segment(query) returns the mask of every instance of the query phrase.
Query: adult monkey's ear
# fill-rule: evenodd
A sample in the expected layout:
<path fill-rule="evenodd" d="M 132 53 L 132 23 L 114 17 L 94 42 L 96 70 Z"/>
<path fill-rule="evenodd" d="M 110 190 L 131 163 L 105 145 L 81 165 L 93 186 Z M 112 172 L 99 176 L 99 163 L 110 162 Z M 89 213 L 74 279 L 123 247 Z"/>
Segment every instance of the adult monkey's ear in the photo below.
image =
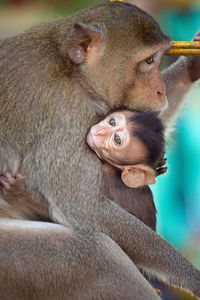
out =
<path fill-rule="evenodd" d="M 122 171 L 121 178 L 123 182 L 127 187 L 134 188 L 151 184 L 154 184 L 155 182 L 155 173 L 153 169 L 145 165 L 141 164 L 136 164 L 138 165 L 124 167 Z"/>
<path fill-rule="evenodd" d="M 99 47 L 100 43 L 103 39 L 103 33 L 98 27 L 90 25 L 87 25 L 79 23 L 74 23 L 73 28 L 73 30 L 69 38 L 69 40 L 67 44 L 67 53 L 69 57 L 74 64 L 80 64 L 88 60 L 89 56 L 93 55 L 98 54 Z"/>

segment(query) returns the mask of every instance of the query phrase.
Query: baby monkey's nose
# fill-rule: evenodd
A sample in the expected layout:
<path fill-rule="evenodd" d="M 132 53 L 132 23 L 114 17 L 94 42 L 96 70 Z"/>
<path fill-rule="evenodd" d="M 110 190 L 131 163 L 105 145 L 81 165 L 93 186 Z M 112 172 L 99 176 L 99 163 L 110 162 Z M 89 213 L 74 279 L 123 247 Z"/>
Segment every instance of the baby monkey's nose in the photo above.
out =
<path fill-rule="evenodd" d="M 105 137 L 109 135 L 110 131 L 108 128 L 97 128 L 94 133 L 97 137 L 98 136 Z"/>

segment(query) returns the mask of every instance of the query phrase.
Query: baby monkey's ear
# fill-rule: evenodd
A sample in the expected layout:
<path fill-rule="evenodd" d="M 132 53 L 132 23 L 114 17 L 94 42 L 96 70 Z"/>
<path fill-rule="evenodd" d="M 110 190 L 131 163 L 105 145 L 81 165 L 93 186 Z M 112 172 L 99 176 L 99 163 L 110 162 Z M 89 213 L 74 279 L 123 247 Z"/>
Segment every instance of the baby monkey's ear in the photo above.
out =
<path fill-rule="evenodd" d="M 138 165 L 129 166 L 125 166 L 122 171 L 121 178 L 121 179 L 126 186 L 132 188 L 138 188 L 138 187 L 156 183 L 155 182 L 155 173 L 153 169 L 145 165 L 141 164 L 136 164 Z"/>

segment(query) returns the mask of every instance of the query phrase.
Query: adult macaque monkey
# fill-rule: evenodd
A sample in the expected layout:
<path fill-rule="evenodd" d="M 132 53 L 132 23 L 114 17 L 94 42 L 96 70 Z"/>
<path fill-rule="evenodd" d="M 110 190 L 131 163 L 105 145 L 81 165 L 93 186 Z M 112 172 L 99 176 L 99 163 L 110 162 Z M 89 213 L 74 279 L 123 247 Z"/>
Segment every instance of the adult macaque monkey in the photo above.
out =
<path fill-rule="evenodd" d="M 112 108 L 123 106 L 140 110 L 161 110 L 166 107 L 165 86 L 159 71 L 159 63 L 164 53 L 169 46 L 169 40 L 162 33 L 157 23 L 147 14 L 134 6 L 121 2 L 112 2 L 79 12 L 73 16 L 37 26 L 21 35 L 1 41 L 0 64 L 0 127 L 1 133 L 0 140 L 8 140 L 11 148 L 8 153 L 14 152 L 13 158 L 20 158 L 14 163 L 21 166 L 20 172 L 26 176 L 29 187 L 37 191 L 47 199 L 52 220 L 63 225 L 24 221 L 0 219 L 0 299 L 7 299 L 137 299 L 159 299 L 155 292 L 138 270 L 136 265 L 152 271 L 164 281 L 188 289 L 196 295 L 200 297 L 200 272 L 169 244 L 147 226 L 105 196 L 101 163 L 85 144 L 85 137 L 90 127 Z M 200 77 L 199 58 L 183 59 L 163 74 L 166 83 L 169 105 L 168 112 L 162 115 L 165 123 L 173 117 L 183 95 L 193 82 Z M 7 156 L 6 145 L 2 142 L 0 146 L 0 170 L 12 171 L 12 161 Z"/>

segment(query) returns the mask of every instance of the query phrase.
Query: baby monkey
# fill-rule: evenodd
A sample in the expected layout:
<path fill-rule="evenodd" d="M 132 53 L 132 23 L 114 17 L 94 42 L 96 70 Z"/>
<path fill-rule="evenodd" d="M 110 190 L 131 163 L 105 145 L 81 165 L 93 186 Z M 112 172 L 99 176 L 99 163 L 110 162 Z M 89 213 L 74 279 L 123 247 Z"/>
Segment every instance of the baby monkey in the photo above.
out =
<path fill-rule="evenodd" d="M 107 193 L 111 199 L 127 210 L 153 229 L 156 230 L 156 211 L 151 191 L 147 184 L 155 184 L 155 177 L 166 172 L 167 168 L 163 167 L 167 160 L 163 158 L 164 144 L 164 130 L 160 120 L 156 117 L 154 113 L 144 113 L 127 110 L 117 110 L 109 115 L 99 123 L 90 128 L 87 138 L 87 142 L 92 149 L 102 161 Z M 0 177 L 0 188 L 3 200 L 8 202 L 17 201 L 28 206 L 29 200 L 31 208 L 34 210 L 34 199 L 36 195 L 33 196 L 31 191 L 27 189 L 24 178 L 19 173 L 14 177 L 9 172 Z M 37 196 L 37 213 L 38 213 L 38 203 L 44 206 L 44 199 L 41 195 L 41 199 L 39 202 Z M 43 208 L 39 214 L 41 217 Z M 45 211 L 45 218 L 48 216 Z"/>
<path fill-rule="evenodd" d="M 164 151 L 164 128 L 160 121 L 153 112 L 138 112 L 127 110 L 119 110 L 110 114 L 103 120 L 99 123 L 91 128 L 87 137 L 87 142 L 92 149 L 102 161 L 106 184 L 109 197 L 153 229 L 156 230 L 156 211 L 151 190 L 148 185 L 155 183 L 155 177 L 166 172 L 168 168 L 164 167 L 166 160 L 163 155 Z"/>

